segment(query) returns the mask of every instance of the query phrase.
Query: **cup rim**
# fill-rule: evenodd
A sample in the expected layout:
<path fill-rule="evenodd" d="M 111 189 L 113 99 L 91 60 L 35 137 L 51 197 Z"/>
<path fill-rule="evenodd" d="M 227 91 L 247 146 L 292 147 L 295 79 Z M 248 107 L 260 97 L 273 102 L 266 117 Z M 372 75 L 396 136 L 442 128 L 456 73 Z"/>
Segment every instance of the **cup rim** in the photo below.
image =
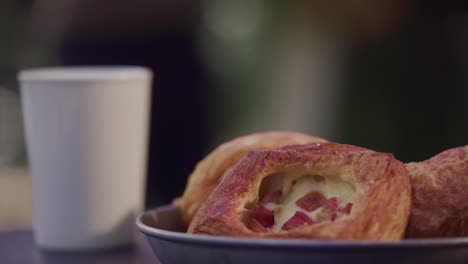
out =
<path fill-rule="evenodd" d="M 115 65 L 109 66 L 104 65 L 100 66 L 65 66 L 47 67 L 29 68 L 20 70 L 18 74 L 18 78 L 19 82 L 32 81 L 108 81 L 119 80 L 152 79 L 153 74 L 151 69 L 142 66 L 122 65 Z"/>

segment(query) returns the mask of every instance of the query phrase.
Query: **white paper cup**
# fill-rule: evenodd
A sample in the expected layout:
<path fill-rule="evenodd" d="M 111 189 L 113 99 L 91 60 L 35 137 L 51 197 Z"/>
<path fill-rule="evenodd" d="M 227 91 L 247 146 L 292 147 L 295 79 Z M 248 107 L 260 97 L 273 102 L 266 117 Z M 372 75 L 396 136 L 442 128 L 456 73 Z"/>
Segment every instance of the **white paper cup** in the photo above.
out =
<path fill-rule="evenodd" d="M 40 248 L 52 250 L 81 250 L 107 248 L 123 245 L 131 242 L 134 235 L 134 217 L 143 209 L 150 99 L 152 74 L 148 69 L 140 67 L 110 67 L 66 67 L 31 69 L 21 71 L 19 75 L 28 157 L 33 186 L 34 225 L 35 239 Z"/>

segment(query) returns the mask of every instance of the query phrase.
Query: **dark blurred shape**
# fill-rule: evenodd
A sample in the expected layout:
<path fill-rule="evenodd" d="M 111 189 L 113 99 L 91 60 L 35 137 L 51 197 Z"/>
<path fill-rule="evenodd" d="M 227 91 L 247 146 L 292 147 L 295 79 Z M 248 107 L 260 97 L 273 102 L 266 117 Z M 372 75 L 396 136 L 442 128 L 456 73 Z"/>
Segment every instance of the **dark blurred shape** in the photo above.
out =
<path fill-rule="evenodd" d="M 61 62 L 65 65 L 143 65 L 154 70 L 154 83 L 153 87 L 147 185 L 146 202 L 147 207 L 168 203 L 175 197 L 181 194 L 185 185 L 186 178 L 196 163 L 206 151 L 209 135 L 206 116 L 210 91 L 207 82 L 203 68 L 197 55 L 195 30 L 197 21 L 192 19 L 181 25 L 161 24 L 152 28 L 129 30 L 121 30 L 110 27 L 105 30 L 94 31 L 88 21 L 77 29 L 72 27 L 64 33 L 60 41 L 59 54 Z M 97 12 L 90 8 L 88 12 Z"/>
<path fill-rule="evenodd" d="M 340 141 L 367 147 L 380 151 L 394 153 L 396 157 L 406 162 L 424 160 L 446 149 L 468 144 L 468 56 L 468 8 L 466 3 L 447 1 L 414 1 L 409 15 L 405 16 L 398 31 L 374 43 L 357 47 L 352 55 L 348 74 L 349 78 L 348 87 L 344 95 L 346 99 L 342 112 L 343 120 L 340 131 Z"/>
<path fill-rule="evenodd" d="M 410 0 L 355 0 L 341 1 L 337 0 L 321 1 L 311 1 L 303 0 L 303 4 L 308 13 L 312 17 L 312 21 L 325 25 L 331 31 L 336 30 L 368 40 L 376 39 L 388 34 L 400 26 L 401 18 L 406 15 L 409 6 L 413 2 Z"/>

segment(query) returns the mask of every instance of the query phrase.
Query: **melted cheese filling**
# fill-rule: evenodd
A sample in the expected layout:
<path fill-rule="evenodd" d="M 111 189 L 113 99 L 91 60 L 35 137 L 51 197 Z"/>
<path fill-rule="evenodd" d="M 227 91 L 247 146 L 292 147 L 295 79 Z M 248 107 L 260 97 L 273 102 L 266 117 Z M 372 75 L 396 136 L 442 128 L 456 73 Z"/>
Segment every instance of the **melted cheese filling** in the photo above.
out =
<path fill-rule="evenodd" d="M 322 193 L 327 199 L 333 197 L 339 198 L 340 204 L 339 203 L 340 208 L 345 206 L 348 202 L 354 204 L 355 200 L 355 195 L 353 186 L 345 182 L 318 176 L 304 176 L 289 184 L 285 184 L 283 191 L 283 196 L 278 204 L 268 203 L 264 206 L 269 210 L 274 211 L 274 217 L 275 223 L 272 228 L 273 233 L 274 232 L 280 231 L 283 225 L 294 215 L 296 211 L 300 211 L 308 215 L 313 220 L 316 222 L 320 222 L 317 216 L 317 214 L 321 213 L 323 209 L 319 208 L 313 211 L 309 212 L 296 205 L 296 201 L 312 191 L 316 191 Z"/>

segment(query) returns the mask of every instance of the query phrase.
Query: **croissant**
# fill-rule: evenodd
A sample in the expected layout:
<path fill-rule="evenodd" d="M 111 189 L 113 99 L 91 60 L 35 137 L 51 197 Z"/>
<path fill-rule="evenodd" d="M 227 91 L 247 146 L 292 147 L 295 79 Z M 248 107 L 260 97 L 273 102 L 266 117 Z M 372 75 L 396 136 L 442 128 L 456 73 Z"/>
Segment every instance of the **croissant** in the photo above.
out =
<path fill-rule="evenodd" d="M 406 237 L 411 238 L 438 237 L 445 237 L 468 236 L 468 144 L 467 146 L 450 149 L 443 152 L 423 162 L 413 162 L 406 165 L 409 172 L 413 195 L 412 199 L 413 201 Z"/>
<path fill-rule="evenodd" d="M 311 144 L 287 146 L 269 150 L 251 151 L 231 169 L 227 173 L 194 215 L 187 233 L 249 237 L 276 238 L 301 238 L 357 240 L 400 240 L 404 234 L 410 212 L 411 192 L 409 177 L 406 167 L 390 154 L 380 153 L 354 146 L 334 143 L 309 143 Z"/>
<path fill-rule="evenodd" d="M 296 144 L 303 144 L 313 142 L 326 142 L 326 140 L 300 133 L 294 132 L 274 132 L 268 132 L 256 133 L 234 139 L 221 145 L 215 149 L 201 161 L 197 165 L 195 169 L 189 177 L 187 185 L 183 194 L 175 203 L 180 207 L 183 220 L 188 225 L 195 213 L 211 192 L 218 184 L 224 174 L 250 150 L 258 150 Z"/>

